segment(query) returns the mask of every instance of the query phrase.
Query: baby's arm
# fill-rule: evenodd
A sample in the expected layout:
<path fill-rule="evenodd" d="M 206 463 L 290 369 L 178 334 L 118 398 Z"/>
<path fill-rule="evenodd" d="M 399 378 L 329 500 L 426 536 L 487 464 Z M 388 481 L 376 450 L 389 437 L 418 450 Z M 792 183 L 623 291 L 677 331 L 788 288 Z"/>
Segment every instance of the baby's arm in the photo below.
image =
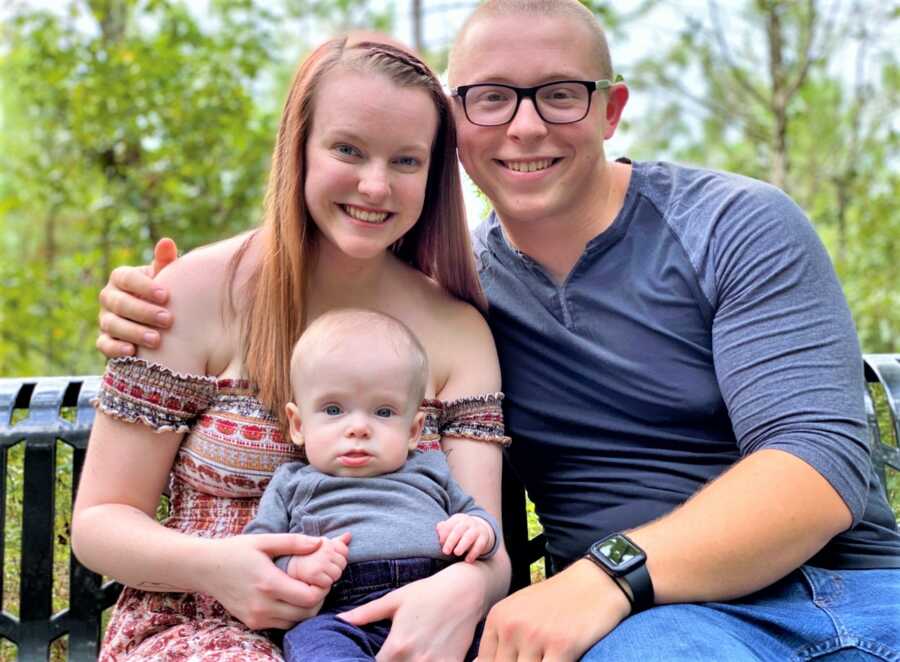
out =
<path fill-rule="evenodd" d="M 449 498 L 448 513 L 452 516 L 436 525 L 437 530 L 443 553 L 449 556 L 465 556 L 465 561 L 471 563 L 479 559 L 487 559 L 492 557 L 499 547 L 500 528 L 493 516 L 475 502 L 474 499 L 463 490 L 448 472 L 445 487 Z"/>
<path fill-rule="evenodd" d="M 437 530 L 443 553 L 447 555 L 461 556 L 465 555 L 465 561 L 471 563 L 486 555 L 495 548 L 496 536 L 494 529 L 487 520 L 477 515 L 459 513 L 437 524 Z"/>
<path fill-rule="evenodd" d="M 304 479 L 300 463 L 285 463 L 278 469 L 261 497 L 256 516 L 245 528 L 243 533 L 250 534 L 298 531 L 303 532 L 302 521 L 291 521 L 291 513 L 297 500 L 301 501 L 310 488 L 310 482 Z M 284 572 L 293 578 L 324 590 L 323 596 L 342 572 L 346 564 L 350 537 L 349 533 L 333 539 L 323 538 L 322 543 L 312 554 L 275 557 L 274 562 Z"/>

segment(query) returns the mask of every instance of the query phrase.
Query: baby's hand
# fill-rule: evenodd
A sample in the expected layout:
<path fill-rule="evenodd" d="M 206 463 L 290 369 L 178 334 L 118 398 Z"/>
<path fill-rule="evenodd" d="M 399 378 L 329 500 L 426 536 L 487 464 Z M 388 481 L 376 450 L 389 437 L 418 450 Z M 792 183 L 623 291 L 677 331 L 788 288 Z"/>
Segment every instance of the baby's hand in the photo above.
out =
<path fill-rule="evenodd" d="M 294 578 L 326 590 L 330 589 L 333 583 L 338 580 L 346 566 L 349 551 L 347 546 L 350 541 L 350 533 L 345 533 L 335 538 L 323 538 L 322 543 L 316 551 L 307 555 L 295 555 L 291 557 L 288 567 L 288 575 Z"/>
<path fill-rule="evenodd" d="M 457 514 L 437 524 L 437 530 L 443 553 L 447 555 L 461 556 L 465 554 L 465 561 L 471 563 L 490 550 L 494 544 L 494 531 L 487 521 L 479 517 L 463 514 Z"/>

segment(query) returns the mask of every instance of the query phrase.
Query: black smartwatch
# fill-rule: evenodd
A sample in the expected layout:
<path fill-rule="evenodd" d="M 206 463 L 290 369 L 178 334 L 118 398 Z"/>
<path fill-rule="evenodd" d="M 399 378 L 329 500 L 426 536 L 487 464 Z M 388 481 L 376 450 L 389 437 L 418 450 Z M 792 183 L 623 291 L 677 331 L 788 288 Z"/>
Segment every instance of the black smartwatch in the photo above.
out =
<path fill-rule="evenodd" d="M 623 533 L 615 533 L 594 543 L 590 548 L 586 557 L 598 565 L 617 583 L 624 582 L 630 589 L 631 595 L 619 584 L 631 603 L 633 614 L 648 609 L 654 605 L 654 592 L 652 582 L 646 567 L 646 553 Z"/>

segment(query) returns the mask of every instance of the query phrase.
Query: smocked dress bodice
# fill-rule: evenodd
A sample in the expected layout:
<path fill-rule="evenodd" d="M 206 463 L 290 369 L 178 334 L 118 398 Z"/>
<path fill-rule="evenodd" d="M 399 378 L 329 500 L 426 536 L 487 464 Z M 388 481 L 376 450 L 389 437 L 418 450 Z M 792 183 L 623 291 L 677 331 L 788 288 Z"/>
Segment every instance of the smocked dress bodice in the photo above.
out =
<path fill-rule="evenodd" d="M 253 384 L 248 381 L 178 374 L 162 366 L 130 357 L 109 362 L 96 403 L 101 411 L 120 420 L 142 423 L 160 432 L 173 431 L 186 433 L 173 464 L 170 487 L 170 515 L 164 525 L 186 532 L 211 537 L 237 535 L 254 515 L 258 500 L 277 468 L 284 462 L 303 459 L 299 449 L 282 434 L 277 420 L 258 399 Z M 501 393 L 469 397 L 448 402 L 432 399 L 424 401 L 425 425 L 419 444 L 421 450 L 438 450 L 443 435 L 507 444 L 500 407 Z"/>

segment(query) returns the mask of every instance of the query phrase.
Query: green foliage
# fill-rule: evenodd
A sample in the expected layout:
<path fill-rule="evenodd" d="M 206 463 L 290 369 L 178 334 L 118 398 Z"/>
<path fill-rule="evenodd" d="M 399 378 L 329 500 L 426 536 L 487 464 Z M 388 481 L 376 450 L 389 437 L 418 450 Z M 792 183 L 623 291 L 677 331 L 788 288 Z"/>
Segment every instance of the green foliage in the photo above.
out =
<path fill-rule="evenodd" d="M 364 25 L 389 30 L 389 12 L 373 10 L 367 0 L 285 0 L 281 3 L 262 3 L 257 0 L 212 0 L 201 18 L 182 0 L 67 0 L 61 12 L 22 9 L 0 25 L 0 217 L 4 228 L 0 242 L 0 375 L 97 373 L 102 360 L 92 347 L 96 333 L 97 293 L 115 265 L 146 263 L 156 239 L 171 234 L 183 250 L 229 236 L 256 224 L 262 213 L 261 199 L 282 96 L 304 43 L 295 35 L 314 32 L 316 41 L 337 30 Z"/>
<path fill-rule="evenodd" d="M 6 46 L 2 55 L 2 111 L 0 203 L 4 226 L 0 279 L 5 295 L 0 313 L 0 374 L 97 372 L 100 360 L 91 350 L 96 320 L 95 296 L 112 267 L 120 263 L 142 263 L 156 238 L 175 235 L 183 248 L 198 245 L 242 230 L 257 220 L 275 117 L 258 109 L 250 94 L 273 55 L 267 46 L 273 39 L 272 15 L 241 2 L 217 2 L 211 17 L 216 29 L 202 28 L 180 2 L 94 3 L 90 31 L 85 29 L 74 2 L 67 17 L 36 11 L 16 15 L 3 27 Z"/>
<path fill-rule="evenodd" d="M 897 352 L 900 345 L 900 267 L 897 263 L 900 222 L 896 202 L 900 193 L 898 113 L 900 94 L 897 52 L 887 36 L 900 18 L 880 3 L 866 2 L 866 11 L 832 12 L 824 2 L 796 3 L 780 2 L 746 2 L 726 16 L 711 1 L 708 16 L 688 18 L 670 51 L 645 58 L 633 79 L 639 91 L 652 94 L 652 112 L 633 124 L 642 135 L 634 155 L 640 158 L 670 158 L 741 173 L 778 184 L 806 210 L 831 253 L 855 319 L 864 352 Z"/>

